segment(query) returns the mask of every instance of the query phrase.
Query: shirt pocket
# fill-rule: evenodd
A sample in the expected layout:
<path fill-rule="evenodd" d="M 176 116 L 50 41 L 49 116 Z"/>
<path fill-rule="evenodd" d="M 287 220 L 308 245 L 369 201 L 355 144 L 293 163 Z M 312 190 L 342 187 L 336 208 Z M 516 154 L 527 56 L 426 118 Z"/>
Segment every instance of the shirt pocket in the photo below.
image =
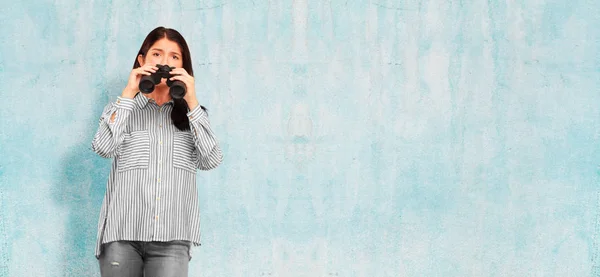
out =
<path fill-rule="evenodd" d="M 192 134 L 188 132 L 175 132 L 173 140 L 173 165 L 174 167 L 192 172 L 196 172 L 196 166 L 194 160 L 194 153 L 195 147 L 193 139 Z"/>
<path fill-rule="evenodd" d="M 150 139 L 148 131 L 135 131 L 125 135 L 123 142 L 120 149 L 118 164 L 118 171 L 121 172 L 136 169 L 147 169 L 150 161 Z"/>

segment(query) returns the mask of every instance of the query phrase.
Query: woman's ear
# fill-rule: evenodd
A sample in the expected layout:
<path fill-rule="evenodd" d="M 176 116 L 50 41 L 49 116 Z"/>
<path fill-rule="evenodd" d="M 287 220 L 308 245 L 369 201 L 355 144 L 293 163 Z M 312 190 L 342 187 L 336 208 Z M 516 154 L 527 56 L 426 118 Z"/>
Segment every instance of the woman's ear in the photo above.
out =
<path fill-rule="evenodd" d="M 144 59 L 143 55 L 139 54 L 137 58 L 138 62 L 140 65 L 141 66 L 145 65 L 144 64 Z"/>

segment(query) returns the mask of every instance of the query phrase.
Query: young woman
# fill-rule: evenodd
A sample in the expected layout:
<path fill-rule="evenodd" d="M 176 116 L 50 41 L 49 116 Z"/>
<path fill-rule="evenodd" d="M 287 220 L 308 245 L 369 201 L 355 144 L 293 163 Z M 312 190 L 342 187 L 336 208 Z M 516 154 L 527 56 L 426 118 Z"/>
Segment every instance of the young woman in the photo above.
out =
<path fill-rule="evenodd" d="M 149 33 L 140 48 L 126 86 L 116 101 L 107 105 L 101 116 L 98 129 L 92 143 L 92 149 L 100 156 L 113 159 L 99 220 L 97 243 L 95 254 L 98 259 L 102 276 L 187 276 L 188 264 L 191 259 L 190 247 L 200 245 L 199 214 L 196 180 L 197 169 L 208 170 L 215 168 L 222 162 L 223 156 L 216 138 L 211 128 L 206 110 L 199 103 L 196 97 L 191 58 L 186 41 L 176 30 L 159 27 Z M 187 91 L 183 98 L 172 98 L 165 78 L 150 93 L 140 92 L 139 84 L 142 77 L 150 75 L 158 70 L 157 64 L 173 67 L 171 81 L 182 81 Z"/>

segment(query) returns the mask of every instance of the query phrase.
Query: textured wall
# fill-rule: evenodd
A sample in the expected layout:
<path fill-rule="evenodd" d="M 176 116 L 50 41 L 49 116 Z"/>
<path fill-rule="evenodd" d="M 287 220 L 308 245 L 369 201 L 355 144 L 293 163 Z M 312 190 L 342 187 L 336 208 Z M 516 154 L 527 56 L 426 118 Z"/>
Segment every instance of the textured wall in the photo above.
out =
<path fill-rule="evenodd" d="M 212 125 L 221 142 L 226 160 L 219 169 L 198 174 L 202 216 L 203 246 L 194 250 L 190 276 L 595 276 L 597 241 L 599 132 L 600 76 L 600 2 L 588 0 L 489 1 L 345 0 L 282 0 L 134 1 L 3 1 L 0 12 L 0 119 L 0 276 L 100 276 L 93 253 L 97 220 L 110 163 L 89 150 L 102 107 L 121 92 L 144 35 L 160 24 L 180 30 L 191 46 L 199 98 L 210 111 Z"/>

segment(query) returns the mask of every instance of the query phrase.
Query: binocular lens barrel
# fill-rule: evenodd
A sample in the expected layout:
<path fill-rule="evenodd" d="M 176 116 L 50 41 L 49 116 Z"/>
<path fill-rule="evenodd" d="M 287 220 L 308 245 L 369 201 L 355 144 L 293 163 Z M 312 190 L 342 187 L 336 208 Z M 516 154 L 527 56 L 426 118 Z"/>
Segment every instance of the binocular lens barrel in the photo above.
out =
<path fill-rule="evenodd" d="M 171 85 L 170 86 L 170 91 L 169 89 L 170 94 L 173 99 L 182 99 L 184 96 L 186 92 L 186 87 L 184 83 L 180 81 L 173 81 Z"/>
<path fill-rule="evenodd" d="M 152 76 L 143 76 L 140 81 L 139 86 L 140 91 L 144 93 L 151 93 L 154 89 L 155 85 L 153 79 L 150 77 Z"/>

